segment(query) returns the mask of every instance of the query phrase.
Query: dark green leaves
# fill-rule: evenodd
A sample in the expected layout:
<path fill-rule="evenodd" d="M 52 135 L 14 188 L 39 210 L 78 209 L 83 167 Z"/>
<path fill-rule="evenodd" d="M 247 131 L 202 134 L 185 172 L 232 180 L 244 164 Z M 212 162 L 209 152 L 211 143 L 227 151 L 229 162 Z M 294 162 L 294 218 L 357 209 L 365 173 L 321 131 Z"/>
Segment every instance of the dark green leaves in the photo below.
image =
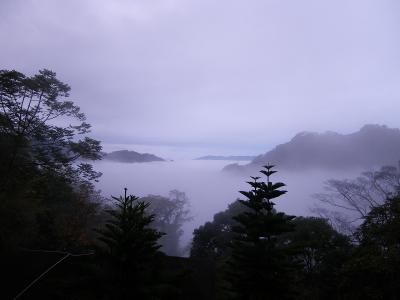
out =
<path fill-rule="evenodd" d="M 98 178 L 100 174 L 95 172 L 90 167 L 73 164 L 77 159 L 99 159 L 101 147 L 99 142 L 84 135 L 90 132 L 90 125 L 85 122 L 86 117 L 72 101 L 68 100 L 70 87 L 56 78 L 56 73 L 45 69 L 30 77 L 16 71 L 0 70 L 0 133 L 14 138 L 9 165 L 4 173 L 7 174 L 15 165 L 16 157 L 20 156 L 20 151 L 28 151 L 31 166 L 37 167 L 43 170 L 50 171 L 66 177 L 69 181 L 90 180 Z M 70 120 L 76 124 L 62 126 L 55 125 L 55 119 L 62 119 L 63 123 Z M 26 146 L 23 150 L 22 145 Z"/>

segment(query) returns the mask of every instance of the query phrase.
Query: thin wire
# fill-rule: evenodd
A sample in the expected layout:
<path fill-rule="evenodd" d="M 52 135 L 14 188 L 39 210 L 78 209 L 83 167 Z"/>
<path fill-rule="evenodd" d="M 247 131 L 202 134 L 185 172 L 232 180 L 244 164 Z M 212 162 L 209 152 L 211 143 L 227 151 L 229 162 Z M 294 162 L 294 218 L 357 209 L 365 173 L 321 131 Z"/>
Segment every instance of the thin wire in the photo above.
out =
<path fill-rule="evenodd" d="M 19 298 L 30 288 L 37 282 L 45 275 L 55 267 L 67 258 L 70 257 L 75 257 L 93 255 L 94 253 L 93 251 L 88 253 L 78 254 L 72 254 L 68 252 L 61 251 L 43 250 L 38 250 L 24 249 L 22 250 L 32 252 L 51 253 L 64 254 L 64 256 L 54 264 L 47 269 L 36 278 L 27 286 L 16 296 L 15 295 L 14 300 L 18 299 Z"/>
<path fill-rule="evenodd" d="M 87 253 L 77 254 L 73 254 L 69 252 L 57 250 L 49 250 L 31 249 L 27 249 L 23 248 L 22 250 L 24 251 L 31 252 L 48 253 L 64 254 L 65 255 L 69 254 L 69 256 L 75 257 L 84 256 L 93 255 L 94 253 L 94 251 L 90 251 Z"/>
<path fill-rule="evenodd" d="M 32 286 L 38 281 L 51 270 L 57 265 L 70 256 L 70 254 L 66 254 L 66 255 L 54 264 L 51 266 L 35 279 L 26 287 L 14 298 L 14 300 L 19 298 L 20 297 Z"/>

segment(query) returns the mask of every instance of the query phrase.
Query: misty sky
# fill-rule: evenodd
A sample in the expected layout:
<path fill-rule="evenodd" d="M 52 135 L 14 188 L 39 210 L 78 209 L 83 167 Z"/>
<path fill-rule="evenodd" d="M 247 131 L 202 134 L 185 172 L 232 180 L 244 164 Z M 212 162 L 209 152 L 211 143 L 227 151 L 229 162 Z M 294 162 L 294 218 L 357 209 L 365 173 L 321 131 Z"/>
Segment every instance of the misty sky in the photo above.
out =
<path fill-rule="evenodd" d="M 356 131 L 366 123 L 386 124 L 391 127 L 400 127 L 400 0 L 336 0 L 330 1 L 312 0 L 256 0 L 252 1 L 218 0 L 63 0 L 0 0 L 0 69 L 15 69 L 31 75 L 44 67 L 55 71 L 60 79 L 72 86 L 71 97 L 84 111 L 93 127 L 93 135 L 107 144 L 125 144 L 158 145 L 165 147 L 197 147 L 209 152 L 231 154 L 259 154 L 279 143 L 285 142 L 296 133 L 303 130 L 320 131 L 332 130 L 344 133 Z"/>

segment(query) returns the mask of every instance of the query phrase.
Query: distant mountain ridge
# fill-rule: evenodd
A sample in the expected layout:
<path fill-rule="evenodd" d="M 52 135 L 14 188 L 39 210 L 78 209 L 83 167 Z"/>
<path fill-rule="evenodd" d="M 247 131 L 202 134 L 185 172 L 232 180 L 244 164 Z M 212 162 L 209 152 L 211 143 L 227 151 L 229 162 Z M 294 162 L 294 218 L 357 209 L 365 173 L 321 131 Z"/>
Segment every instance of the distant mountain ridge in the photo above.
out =
<path fill-rule="evenodd" d="M 160 161 L 165 161 L 165 160 L 152 154 L 146 153 L 140 153 L 133 151 L 125 150 L 122 150 L 118 151 L 114 151 L 110 153 L 103 153 L 102 158 L 105 160 L 128 163 L 133 163 Z"/>
<path fill-rule="evenodd" d="M 197 158 L 194 159 L 197 160 L 223 160 L 240 161 L 250 161 L 254 159 L 256 157 L 254 156 L 224 156 L 210 155 L 206 155 L 208 156 L 204 156 Z"/>
<path fill-rule="evenodd" d="M 258 156 L 248 164 L 243 166 L 236 164 L 232 164 L 225 167 L 224 170 L 229 171 L 238 171 L 258 167 L 264 164 L 269 163 L 274 164 L 284 169 L 324 168 L 335 169 L 339 169 L 359 167 L 365 168 L 390 164 L 397 164 L 400 159 L 400 130 L 396 128 L 389 128 L 383 125 L 374 125 L 370 124 L 363 127 L 358 131 L 350 134 L 341 134 L 334 132 L 326 132 L 321 134 L 309 132 L 302 132 L 293 137 L 289 142 L 279 145 L 267 153 Z"/>

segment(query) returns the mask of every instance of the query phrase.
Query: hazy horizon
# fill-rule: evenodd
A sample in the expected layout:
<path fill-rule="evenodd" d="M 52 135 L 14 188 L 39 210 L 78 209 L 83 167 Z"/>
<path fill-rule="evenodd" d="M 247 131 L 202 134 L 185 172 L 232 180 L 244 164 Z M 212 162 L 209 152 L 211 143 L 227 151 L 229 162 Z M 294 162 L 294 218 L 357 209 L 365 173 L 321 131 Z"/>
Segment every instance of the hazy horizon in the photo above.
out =
<path fill-rule="evenodd" d="M 400 40 L 398 36 L 400 3 L 394 0 L 317 1 L 313 0 L 295 1 L 206 1 L 159 0 L 153 1 L 93 1 L 5 0 L 0 2 L 0 37 L 4 42 L 0 50 L 0 65 L 2 69 L 15 69 L 27 74 L 35 74 L 40 69 L 47 68 L 57 72 L 57 77 L 71 86 L 71 100 L 81 107 L 92 127 L 92 135 L 106 144 L 122 144 L 161 145 L 167 147 L 208 148 L 203 154 L 260 154 L 287 140 L 300 131 L 336 131 L 342 133 L 350 133 L 369 123 L 400 127 L 397 112 L 400 108 Z"/>
<path fill-rule="evenodd" d="M 244 197 L 238 192 L 242 190 L 246 191 L 251 188 L 246 182 L 250 179 L 249 175 L 256 176 L 262 176 L 256 171 L 250 173 L 234 174 L 221 171 L 224 166 L 234 161 L 212 161 L 178 160 L 174 161 L 142 163 L 122 163 L 107 161 L 98 161 L 94 163 L 95 169 L 103 173 L 96 185 L 101 191 L 103 196 L 109 199 L 113 196 L 118 196 L 122 194 L 124 188 L 128 188 L 128 193 L 140 197 L 155 195 L 168 196 L 169 191 L 176 189 L 186 193 L 190 203 L 190 210 L 193 220 L 183 224 L 184 234 L 182 238 L 182 246 L 187 245 L 192 237 L 193 230 L 208 221 L 212 221 L 213 215 L 226 209 L 228 205 L 238 199 Z M 285 182 L 288 193 L 280 198 L 276 207 L 279 211 L 299 216 L 315 215 L 311 210 L 318 202 L 312 195 L 323 191 L 324 182 L 332 178 L 336 179 L 355 178 L 363 169 L 345 170 L 314 169 L 305 171 L 290 171 L 277 169 L 278 173 L 273 176 L 273 182 L 280 181 Z"/>
<path fill-rule="evenodd" d="M 103 143 L 103 152 L 109 152 L 122 150 L 126 150 L 135 151 L 141 153 L 150 153 L 167 160 L 190 160 L 195 159 L 202 156 L 209 155 L 234 156 L 244 156 L 242 155 L 256 156 L 266 151 L 261 149 L 263 148 L 257 149 L 261 152 L 255 152 L 258 150 L 253 150 L 253 152 L 231 148 L 229 148 L 206 146 L 201 147 L 181 145 L 162 145 L 154 144 L 150 145 L 142 144 L 113 144 Z"/>

